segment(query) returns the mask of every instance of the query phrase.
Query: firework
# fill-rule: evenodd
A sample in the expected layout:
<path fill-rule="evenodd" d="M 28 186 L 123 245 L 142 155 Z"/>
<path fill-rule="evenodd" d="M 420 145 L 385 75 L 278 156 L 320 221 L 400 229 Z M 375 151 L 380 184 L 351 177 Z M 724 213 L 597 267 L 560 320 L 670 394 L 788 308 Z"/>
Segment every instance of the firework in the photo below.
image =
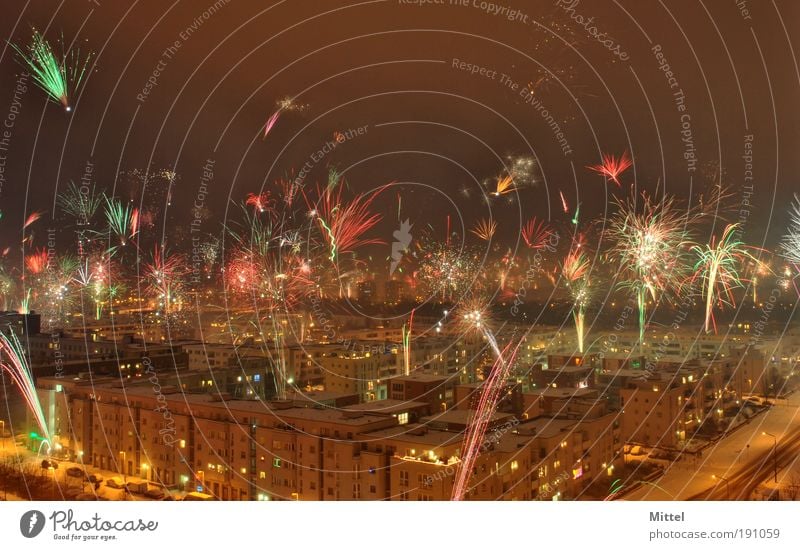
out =
<path fill-rule="evenodd" d="M 281 114 L 281 110 L 279 109 L 272 114 L 268 119 L 265 125 L 263 136 L 263 139 L 265 139 L 277 122 Z"/>
<path fill-rule="evenodd" d="M 539 166 L 537 161 L 534 157 L 525 155 L 507 155 L 505 158 L 506 169 L 507 173 L 511 178 L 514 184 L 517 189 L 528 188 L 536 186 L 539 180 Z"/>
<path fill-rule="evenodd" d="M 49 259 L 47 249 L 41 248 L 25 257 L 25 264 L 26 268 L 31 274 L 38 275 L 44 273 L 48 267 Z"/>
<path fill-rule="evenodd" d="M 626 150 L 618 160 L 614 155 L 602 154 L 602 163 L 597 165 L 587 166 L 588 169 L 600 174 L 614 182 L 618 187 L 622 187 L 619 178 L 632 164 Z"/>
<path fill-rule="evenodd" d="M 282 111 L 295 112 L 300 112 L 305 111 L 309 107 L 308 104 L 299 103 L 295 97 L 286 96 L 276 101 L 275 106 Z"/>
<path fill-rule="evenodd" d="M 591 292 L 589 276 L 590 272 L 590 262 L 579 243 L 571 250 L 561 266 L 561 274 L 565 281 L 573 301 L 572 313 L 575 324 L 578 343 L 578 349 L 580 353 L 584 353 L 585 327 L 585 311 L 591 296 Z"/>
<path fill-rule="evenodd" d="M 44 411 L 40 402 L 34 380 L 33 373 L 29 365 L 23 348 L 13 330 L 9 324 L 7 334 L 4 330 L 0 330 L 0 369 L 8 373 L 14 383 L 22 394 L 39 427 L 42 438 L 40 449 L 45 445 L 50 449 L 51 443 L 51 438 Z"/>
<path fill-rule="evenodd" d="M 559 191 L 560 199 L 561 199 L 562 207 L 563 211 L 565 214 L 569 212 L 569 209 L 568 204 L 563 193 L 564 192 Z"/>
<path fill-rule="evenodd" d="M 32 212 L 26 219 L 23 225 L 23 229 L 27 228 L 41 218 L 42 214 L 41 212 Z"/>
<path fill-rule="evenodd" d="M 515 347 L 510 341 L 502 351 L 497 349 L 496 353 L 497 357 L 486 380 L 483 385 L 478 403 L 465 432 L 462 447 L 460 464 L 456 476 L 451 497 L 452 501 L 462 501 L 469 488 L 469 482 L 475 462 L 480 452 L 491 419 L 504 392 L 506 381 L 511 368 L 514 364 L 521 340 Z"/>
<path fill-rule="evenodd" d="M 272 209 L 274 202 L 271 198 L 271 194 L 268 192 L 264 192 L 257 194 L 249 193 L 246 199 L 245 204 L 254 208 L 257 212 L 262 213 L 266 212 Z"/>
<path fill-rule="evenodd" d="M 655 203 L 644 193 L 639 205 L 634 197 L 624 202 L 617 201 L 618 211 L 612 218 L 609 229 L 612 243 L 611 255 L 619 260 L 623 281 L 620 286 L 629 288 L 638 301 L 640 344 L 643 344 L 646 319 L 646 302 L 649 295 L 654 301 L 660 294 L 668 298 L 681 287 L 686 269 L 686 258 L 689 241 L 689 226 L 694 220 L 692 213 L 679 211 L 672 198 L 665 198 Z"/>
<path fill-rule="evenodd" d="M 504 194 L 509 193 L 515 190 L 513 178 L 509 175 L 498 177 L 495 190 L 493 193 L 496 197 Z"/>
<path fill-rule="evenodd" d="M 407 377 L 411 371 L 411 339 L 413 328 L 414 309 L 412 309 L 409 320 L 408 329 L 404 323 L 402 330 L 403 353 L 404 359 L 404 373 Z"/>
<path fill-rule="evenodd" d="M 529 220 L 523 227 L 521 233 L 524 241 L 528 248 L 535 250 L 540 250 L 548 247 L 555 234 L 544 221 L 539 221 L 534 217 Z"/>
<path fill-rule="evenodd" d="M 64 213 L 72 217 L 77 221 L 78 225 L 87 225 L 99 208 L 103 201 L 102 195 L 96 193 L 93 185 L 90 190 L 87 185 L 85 194 L 74 182 L 70 181 L 65 192 L 59 195 L 57 200 Z"/>
<path fill-rule="evenodd" d="M 9 311 L 9 297 L 13 294 L 15 286 L 15 282 L 13 278 L 0 267 L 0 293 L 3 297 L 3 311 Z"/>
<path fill-rule="evenodd" d="M 788 232 L 783 238 L 781 244 L 781 252 L 783 257 L 796 266 L 800 266 L 800 197 L 795 195 L 790 214 L 790 218 Z"/>
<path fill-rule="evenodd" d="M 415 281 L 421 283 L 424 289 L 431 294 L 438 294 L 443 303 L 464 294 L 477 285 L 482 263 L 482 256 L 477 249 L 465 248 L 461 250 L 436 240 L 423 236 L 417 243 L 418 250 L 414 253 L 419 263 L 418 269 L 415 274 Z"/>
<path fill-rule="evenodd" d="M 712 237 L 708 245 L 696 245 L 692 247 L 692 251 L 696 256 L 697 261 L 694 266 L 694 272 L 691 278 L 692 282 L 701 281 L 702 295 L 705 299 L 705 315 L 704 328 L 707 333 L 711 331 L 711 325 L 714 324 L 713 311 L 715 304 L 723 305 L 727 304 L 734 305 L 735 301 L 732 290 L 743 286 L 738 271 L 739 267 L 745 259 L 755 259 L 747 250 L 743 243 L 737 239 L 738 224 L 729 224 L 725 228 L 720 238 Z"/>
<path fill-rule="evenodd" d="M 105 210 L 106 219 L 110 236 L 114 236 L 122 247 L 126 246 L 129 240 L 133 238 L 138 233 L 139 225 L 139 214 L 137 209 L 128 204 L 123 205 L 119 200 L 105 198 L 106 205 Z"/>
<path fill-rule="evenodd" d="M 312 218 L 316 219 L 329 246 L 329 258 L 331 262 L 335 262 L 338 255 L 353 251 L 359 247 L 370 244 L 382 244 L 381 239 L 364 239 L 363 235 L 380 221 L 383 216 L 369 212 L 370 207 L 379 194 L 389 186 L 383 186 L 371 193 L 358 195 L 350 202 L 343 201 L 342 192 L 343 186 L 337 190 L 326 188 L 320 192 L 320 198 L 315 206 L 308 202 Z"/>
<path fill-rule="evenodd" d="M 53 101 L 61 104 L 66 111 L 71 111 L 70 100 L 70 94 L 79 87 L 87 69 L 92 55 L 88 55 L 82 59 L 79 51 L 75 50 L 62 55 L 60 59 L 56 56 L 47 40 L 39 32 L 34 29 L 32 39 L 26 50 L 16 45 L 12 45 L 18 54 L 21 64 L 33 75 L 34 81 Z"/>
<path fill-rule="evenodd" d="M 489 219 L 489 220 L 484 219 L 479 221 L 475 227 L 470 231 L 474 234 L 479 238 L 485 241 L 491 241 L 491 240 L 495 233 L 497 228 L 497 222 L 493 220 Z"/>
<path fill-rule="evenodd" d="M 183 288 L 183 278 L 188 272 L 183 256 L 179 255 L 170 255 L 162 251 L 160 247 L 156 246 L 152 257 L 152 261 L 144 266 L 144 279 L 148 293 L 155 298 L 160 310 L 168 316 L 174 311 L 174 307 L 178 304 L 180 292 Z"/>

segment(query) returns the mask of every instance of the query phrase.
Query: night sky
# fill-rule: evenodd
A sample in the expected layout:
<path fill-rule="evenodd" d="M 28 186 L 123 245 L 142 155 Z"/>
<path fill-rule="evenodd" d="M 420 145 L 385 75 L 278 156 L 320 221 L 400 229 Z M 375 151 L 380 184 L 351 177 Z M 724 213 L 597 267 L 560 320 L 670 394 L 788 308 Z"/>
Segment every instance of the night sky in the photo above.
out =
<path fill-rule="evenodd" d="M 742 202 L 746 135 L 752 135 L 754 182 L 744 237 L 748 244 L 772 246 L 786 224 L 788 203 L 797 187 L 800 73 L 790 47 L 799 43 L 800 2 L 748 0 L 746 15 L 734 1 L 612 1 L 554 2 L 498 0 L 505 11 L 494 14 L 486 1 L 423 4 L 393 0 L 358 2 L 220 0 L 166 1 L 36 1 L 6 6 L 1 32 L 6 41 L 26 45 L 33 25 L 54 43 L 60 36 L 97 55 L 69 114 L 32 85 L 20 94 L 17 84 L 21 68 L 8 44 L 0 50 L 0 120 L 14 114 L 0 192 L 3 247 L 16 241 L 27 213 L 44 210 L 52 219 L 54 198 L 70 180 L 81 180 L 90 161 L 97 186 L 125 196 L 117 171 L 170 167 L 179 174 L 166 215 L 157 226 L 173 242 L 190 219 L 204 164 L 213 159 L 213 176 L 206 203 L 212 214 L 205 231 L 216 232 L 236 201 L 312 163 L 304 184 L 325 183 L 330 166 L 341 170 L 354 193 L 392 182 L 400 183 L 376 203 L 386 219 L 376 232 L 388 238 L 396 224 L 397 193 L 403 197 L 401 217 L 443 232 L 448 213 L 456 231 L 490 215 L 501 222 L 498 235 L 513 245 L 522 218 L 564 219 L 558 192 L 588 220 L 608 212 L 612 196 L 626 196 L 632 188 L 664 191 L 688 199 L 714 184 L 719 165 L 736 207 Z M 484 201 L 480 183 L 501 173 L 506 155 L 535 155 L 541 166 L 541 181 L 510 195 Z M 636 163 L 623 177 L 621 190 L 584 168 L 599 161 L 602 152 L 620 155 L 627 149 Z M 261 134 L 277 100 L 290 95 L 307 109 L 283 114 L 265 140 Z M 537 82 L 533 100 L 552 115 L 569 147 L 567 153 L 543 115 L 521 91 Z M 366 128 L 318 161 L 313 157 L 335 134 Z M 688 114 L 696 164 L 686 161 L 681 115 Z M 653 50 L 659 47 L 678 84 L 673 89 Z M 454 59 L 484 68 L 483 75 L 454 67 Z M 679 111 L 673 93 L 682 89 L 686 111 Z M 617 50 L 600 43 L 591 33 L 601 33 Z M 36 232 L 60 222 L 42 221 Z M 146 88 L 157 70 L 156 85 Z"/>

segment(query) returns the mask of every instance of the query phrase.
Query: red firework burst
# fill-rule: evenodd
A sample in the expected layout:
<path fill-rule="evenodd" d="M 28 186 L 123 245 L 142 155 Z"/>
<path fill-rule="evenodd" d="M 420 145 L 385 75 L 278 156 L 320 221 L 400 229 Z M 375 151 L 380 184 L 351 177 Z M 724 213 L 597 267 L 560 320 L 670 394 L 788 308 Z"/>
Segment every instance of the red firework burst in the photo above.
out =
<path fill-rule="evenodd" d="M 621 184 L 618 178 L 624 172 L 632 165 L 632 160 L 628 157 L 628 153 L 626 150 L 618 160 L 614 155 L 603 154 L 603 160 L 602 164 L 587 166 L 588 169 L 598 173 L 611 180 L 620 188 Z"/>

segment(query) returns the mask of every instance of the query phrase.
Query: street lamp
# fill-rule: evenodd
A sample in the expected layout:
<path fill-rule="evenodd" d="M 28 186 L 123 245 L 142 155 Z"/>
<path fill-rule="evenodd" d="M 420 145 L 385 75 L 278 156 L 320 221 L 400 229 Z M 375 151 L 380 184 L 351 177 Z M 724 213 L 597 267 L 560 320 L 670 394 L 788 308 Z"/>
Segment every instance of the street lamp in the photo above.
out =
<path fill-rule="evenodd" d="M 729 480 L 722 476 L 713 475 L 712 473 L 712 478 L 715 480 L 721 480 L 725 482 L 726 492 L 726 500 L 730 500 L 729 487 Z"/>
<path fill-rule="evenodd" d="M 778 481 L 777 472 L 778 472 L 777 457 L 777 437 L 774 435 L 763 430 L 762 435 L 772 437 L 774 441 L 773 452 L 774 477 L 774 481 L 777 485 Z"/>

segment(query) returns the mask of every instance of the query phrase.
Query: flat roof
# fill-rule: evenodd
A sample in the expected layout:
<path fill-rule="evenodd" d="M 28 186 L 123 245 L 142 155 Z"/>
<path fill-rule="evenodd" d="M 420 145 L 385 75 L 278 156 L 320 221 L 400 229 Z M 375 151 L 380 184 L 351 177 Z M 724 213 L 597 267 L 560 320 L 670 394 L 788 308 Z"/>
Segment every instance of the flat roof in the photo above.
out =
<path fill-rule="evenodd" d="M 388 414 L 407 411 L 411 409 L 424 408 L 430 407 L 428 403 L 424 402 L 389 399 L 372 401 L 357 404 L 344 407 L 344 409 L 351 410 L 357 410 Z"/>

